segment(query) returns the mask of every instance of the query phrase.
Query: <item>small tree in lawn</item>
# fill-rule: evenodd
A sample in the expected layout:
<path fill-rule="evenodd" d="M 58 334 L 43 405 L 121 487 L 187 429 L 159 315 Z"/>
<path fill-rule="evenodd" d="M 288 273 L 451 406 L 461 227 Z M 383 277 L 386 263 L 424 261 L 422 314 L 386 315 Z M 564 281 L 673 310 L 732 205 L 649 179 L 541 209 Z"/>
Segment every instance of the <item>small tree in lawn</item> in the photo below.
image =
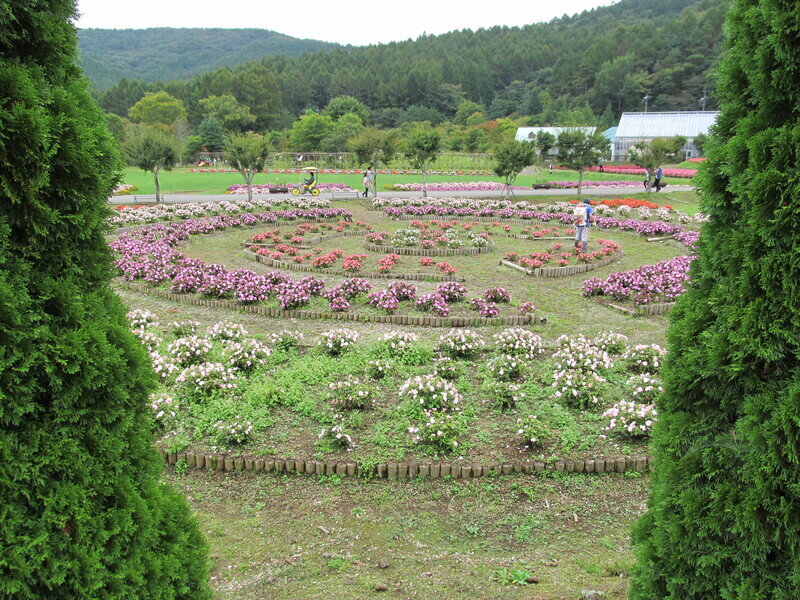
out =
<path fill-rule="evenodd" d="M 601 158 L 606 155 L 609 149 L 609 140 L 600 133 L 589 133 L 579 129 L 570 129 L 562 132 L 558 137 L 558 160 L 561 165 L 578 172 L 579 176 L 577 194 L 581 196 L 584 172 L 586 168 L 597 165 Z"/>
<path fill-rule="evenodd" d="M 157 202 L 161 202 L 160 187 L 158 177 L 160 171 L 170 171 L 179 160 L 181 152 L 178 140 L 172 135 L 159 128 L 142 126 L 131 130 L 129 137 L 123 148 L 128 161 L 145 171 L 153 172 L 155 193 Z"/>
<path fill-rule="evenodd" d="M 536 151 L 534 145 L 528 142 L 520 142 L 511 140 L 503 143 L 497 146 L 494 151 L 495 160 L 496 160 L 494 171 L 498 176 L 504 178 L 505 188 L 505 197 L 508 198 L 511 193 L 511 188 L 516 178 L 522 170 L 533 162 L 534 156 Z"/>
<path fill-rule="evenodd" d="M 404 154 L 410 161 L 413 168 L 422 170 L 423 186 L 423 197 L 427 197 L 426 175 L 428 166 L 438 157 L 441 152 L 441 136 L 440 132 L 427 123 L 419 123 L 413 127 L 405 143 Z"/>
<path fill-rule="evenodd" d="M 669 145 L 664 138 L 656 138 L 648 142 L 640 142 L 630 147 L 628 156 L 631 163 L 646 170 L 646 187 L 649 193 L 651 187 L 651 177 L 656 168 L 667 160 Z"/>
<path fill-rule="evenodd" d="M 556 144 L 557 140 L 555 135 L 547 131 L 541 131 L 537 133 L 535 143 L 541 159 L 544 159 Z"/>
<path fill-rule="evenodd" d="M 252 182 L 255 175 L 263 170 L 268 156 L 268 143 L 264 136 L 250 132 L 246 134 L 228 136 L 224 158 L 243 176 L 247 190 L 248 201 L 252 201 Z"/>
<path fill-rule="evenodd" d="M 397 141 L 394 132 L 369 128 L 348 141 L 348 147 L 356 156 L 359 163 L 372 168 L 373 172 L 373 197 L 377 196 L 377 172 L 379 167 L 388 163 L 396 152 Z"/>

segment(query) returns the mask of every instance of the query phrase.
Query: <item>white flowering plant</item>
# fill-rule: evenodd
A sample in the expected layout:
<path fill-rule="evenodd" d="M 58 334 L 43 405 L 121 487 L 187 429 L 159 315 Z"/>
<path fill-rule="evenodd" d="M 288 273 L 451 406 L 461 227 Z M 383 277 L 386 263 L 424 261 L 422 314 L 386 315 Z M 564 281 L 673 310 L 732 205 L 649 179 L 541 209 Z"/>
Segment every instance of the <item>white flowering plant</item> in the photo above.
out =
<path fill-rule="evenodd" d="M 188 337 L 179 338 L 170 343 L 167 347 L 167 351 L 176 364 L 185 365 L 195 364 L 204 361 L 206 357 L 213 349 L 213 345 L 211 341 L 205 337 L 193 336 L 186 336 Z"/>
<path fill-rule="evenodd" d="M 269 345 L 275 349 L 281 351 L 286 351 L 297 348 L 304 340 L 304 336 L 300 331 L 283 330 L 274 334 L 269 337 Z"/>
<path fill-rule="evenodd" d="M 554 437 L 554 433 L 546 421 L 535 414 L 529 414 L 517 419 L 516 426 L 516 433 L 520 441 L 521 445 L 529 449 L 537 449 L 542 447 L 548 443 Z"/>
<path fill-rule="evenodd" d="M 167 326 L 168 331 L 177 337 L 186 337 L 194 334 L 199 330 L 202 325 L 200 322 L 189 320 L 182 321 L 173 321 L 168 323 Z"/>
<path fill-rule="evenodd" d="M 493 357 L 486 362 L 486 367 L 493 377 L 500 381 L 517 381 L 522 379 L 528 371 L 528 366 L 527 362 L 518 356 L 503 354 L 502 355 Z"/>
<path fill-rule="evenodd" d="M 495 406 L 501 410 L 511 409 L 517 406 L 519 402 L 525 398 L 525 393 L 521 391 L 521 386 L 518 384 L 503 382 L 489 382 L 484 384 L 483 391 Z"/>
<path fill-rule="evenodd" d="M 486 343 L 484 339 L 480 334 L 468 329 L 452 329 L 446 334 L 442 335 L 439 339 L 438 350 L 455 358 L 468 358 L 475 355 L 485 347 Z"/>
<path fill-rule="evenodd" d="M 393 370 L 392 365 L 388 360 L 375 359 L 367 362 L 365 370 L 368 377 L 374 380 L 378 380 L 383 379 L 390 375 Z"/>
<path fill-rule="evenodd" d="M 427 410 L 423 412 L 421 421 L 417 424 L 408 428 L 408 432 L 412 437 L 412 441 L 416 444 L 427 446 L 438 452 L 447 453 L 457 450 L 459 445 L 458 439 L 464 432 L 463 422 L 459 416 L 450 413 L 437 410 Z"/>
<path fill-rule="evenodd" d="M 591 406 L 599 404 L 601 399 L 599 385 L 606 382 L 605 378 L 592 371 L 585 371 L 577 369 L 562 369 L 554 371 L 552 387 L 555 389 L 554 396 L 567 406 L 584 410 Z"/>
<path fill-rule="evenodd" d="M 322 347 L 325 352 L 332 356 L 337 356 L 354 345 L 359 337 L 358 333 L 349 329 L 342 328 L 327 331 L 322 333 L 317 344 Z"/>
<path fill-rule="evenodd" d="M 208 362 L 190 366 L 183 370 L 176 378 L 176 383 L 180 384 L 192 393 L 203 394 L 208 394 L 220 390 L 231 390 L 237 388 L 237 379 L 235 373 L 228 367 L 220 363 L 209 363 Z"/>
<path fill-rule="evenodd" d="M 153 414 L 155 422 L 158 428 L 162 430 L 168 430 L 174 428 L 177 418 L 179 407 L 172 395 L 165 393 L 158 393 L 156 394 L 150 394 L 148 402 Z"/>
<path fill-rule="evenodd" d="M 653 404 L 624 400 L 615 404 L 603 413 L 602 417 L 610 419 L 607 426 L 603 430 L 627 437 L 649 437 L 658 419 L 658 412 Z"/>
<path fill-rule="evenodd" d="M 407 379 L 399 389 L 399 397 L 404 400 L 408 400 L 411 406 L 416 407 L 422 411 L 436 410 L 443 412 L 456 412 L 461 410 L 462 396 L 453 384 L 433 375 L 428 374 Z"/>
<path fill-rule="evenodd" d="M 348 376 L 346 379 L 331 383 L 328 385 L 332 408 L 337 409 L 355 410 L 372 408 L 376 401 L 376 388 L 371 384 L 353 376 Z"/>
<path fill-rule="evenodd" d="M 541 337 L 528 330 L 521 328 L 508 328 L 493 336 L 494 348 L 503 354 L 518 356 L 523 356 L 531 358 L 542 353 L 544 348 Z"/>
<path fill-rule="evenodd" d="M 250 338 L 240 341 L 232 341 L 227 344 L 228 364 L 235 369 L 242 371 L 251 371 L 261 365 L 265 364 L 271 353 L 270 349 L 258 340 Z"/>
<path fill-rule="evenodd" d="M 212 438 L 216 445 L 225 446 L 241 445 L 250 441 L 253 430 L 253 423 L 244 419 L 239 415 L 237 415 L 233 418 L 228 420 L 222 420 L 218 421 L 213 425 L 210 433 Z"/>
<path fill-rule="evenodd" d="M 659 378 L 648 373 L 644 373 L 632 376 L 627 380 L 626 385 L 629 390 L 631 399 L 640 404 L 654 404 L 663 392 L 662 382 Z"/>
<path fill-rule="evenodd" d="M 610 332 L 605 332 L 591 341 L 592 344 L 608 354 L 612 356 L 623 354 L 628 347 L 629 343 L 629 338 L 626 336 L 621 334 Z"/>
<path fill-rule="evenodd" d="M 159 318 L 151 311 L 144 309 L 134 309 L 125 314 L 130 323 L 130 327 L 135 330 L 138 329 L 142 329 L 159 324 Z"/>
<path fill-rule="evenodd" d="M 240 340 L 248 335 L 248 333 L 242 325 L 226 321 L 222 321 L 210 326 L 207 330 L 207 334 L 210 339 L 215 340 L 231 341 L 232 340 Z"/>
<path fill-rule="evenodd" d="M 163 342 L 163 339 L 159 336 L 155 332 L 145 328 L 138 328 L 132 330 L 135 336 L 142 342 L 146 349 L 150 352 L 156 351 Z"/>
<path fill-rule="evenodd" d="M 344 415 L 340 414 L 334 414 L 332 418 L 332 424 L 323 428 L 318 435 L 318 439 L 325 445 L 335 450 L 344 450 L 351 451 L 355 446 L 352 436 L 347 433 L 345 424 Z"/>
<path fill-rule="evenodd" d="M 660 369 L 668 351 L 655 344 L 650 345 L 639 345 L 631 346 L 623 353 L 622 358 L 629 370 L 635 372 L 657 374 Z"/>
<path fill-rule="evenodd" d="M 443 356 L 438 358 L 434 359 L 434 366 L 433 375 L 447 381 L 454 381 L 458 379 L 462 371 L 460 363 L 451 358 L 446 356 Z"/>

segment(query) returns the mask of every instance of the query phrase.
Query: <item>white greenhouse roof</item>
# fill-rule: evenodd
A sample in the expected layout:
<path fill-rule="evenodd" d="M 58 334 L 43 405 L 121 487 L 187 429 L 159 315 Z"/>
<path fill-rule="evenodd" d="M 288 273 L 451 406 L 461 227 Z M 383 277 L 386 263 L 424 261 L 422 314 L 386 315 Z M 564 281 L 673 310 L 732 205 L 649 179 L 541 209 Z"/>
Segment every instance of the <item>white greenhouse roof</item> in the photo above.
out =
<path fill-rule="evenodd" d="M 674 112 L 649 112 L 623 113 L 616 132 L 616 138 L 643 138 L 670 137 L 678 135 L 693 138 L 700 134 L 708 134 L 710 128 L 715 122 L 720 113 L 716 111 L 704 111 L 682 112 L 676 111 Z"/>
<path fill-rule="evenodd" d="M 539 132 L 545 131 L 557 137 L 562 131 L 569 130 L 580 130 L 591 135 L 596 131 L 596 127 L 519 127 L 515 136 L 516 141 L 530 141 L 534 139 Z"/>

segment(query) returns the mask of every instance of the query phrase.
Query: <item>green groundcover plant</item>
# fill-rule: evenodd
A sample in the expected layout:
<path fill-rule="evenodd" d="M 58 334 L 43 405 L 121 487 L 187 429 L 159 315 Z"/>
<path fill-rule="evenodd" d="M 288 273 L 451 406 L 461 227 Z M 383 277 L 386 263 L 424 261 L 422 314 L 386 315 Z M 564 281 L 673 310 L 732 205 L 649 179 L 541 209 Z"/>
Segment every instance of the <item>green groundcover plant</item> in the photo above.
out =
<path fill-rule="evenodd" d="M 118 182 L 119 160 L 103 116 L 91 98 L 76 62 L 75 3 L 71 0 L 5 3 L 0 9 L 0 408 L 0 597 L 11 599 L 145 598 L 198 600 L 208 598 L 206 548 L 184 500 L 160 480 L 161 465 L 153 447 L 152 420 L 144 403 L 154 378 L 146 353 L 128 330 L 123 308 L 109 287 L 112 260 L 103 237 L 106 198 Z"/>

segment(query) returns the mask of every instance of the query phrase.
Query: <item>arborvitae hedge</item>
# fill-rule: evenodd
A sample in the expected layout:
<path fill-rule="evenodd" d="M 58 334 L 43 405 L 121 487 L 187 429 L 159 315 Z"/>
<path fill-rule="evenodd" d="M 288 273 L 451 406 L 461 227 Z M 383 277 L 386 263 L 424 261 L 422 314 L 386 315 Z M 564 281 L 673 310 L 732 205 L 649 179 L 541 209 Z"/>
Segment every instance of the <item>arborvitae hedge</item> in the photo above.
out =
<path fill-rule="evenodd" d="M 653 438 L 656 467 L 648 513 L 640 520 L 634 535 L 639 559 L 630 597 L 637 600 L 678 599 L 794 600 L 800 597 L 800 232 L 800 4 L 793 0 L 734 0 L 727 24 L 727 52 L 720 69 L 722 111 L 701 188 L 703 210 L 711 217 L 700 238 L 699 255 L 692 269 L 693 285 L 671 314 L 670 353 L 665 372 L 667 393 L 659 405 L 661 422 Z"/>
<path fill-rule="evenodd" d="M 145 400 L 154 380 L 146 353 L 127 328 L 123 307 L 109 288 L 112 261 L 102 234 L 106 200 L 118 176 L 119 160 L 103 116 L 90 98 L 75 59 L 74 0 L 27 0 L 0 4 L 0 597 L 7 599 L 208 599 L 206 547 L 182 497 L 160 481 L 161 466 L 152 445 L 151 420 Z"/>

